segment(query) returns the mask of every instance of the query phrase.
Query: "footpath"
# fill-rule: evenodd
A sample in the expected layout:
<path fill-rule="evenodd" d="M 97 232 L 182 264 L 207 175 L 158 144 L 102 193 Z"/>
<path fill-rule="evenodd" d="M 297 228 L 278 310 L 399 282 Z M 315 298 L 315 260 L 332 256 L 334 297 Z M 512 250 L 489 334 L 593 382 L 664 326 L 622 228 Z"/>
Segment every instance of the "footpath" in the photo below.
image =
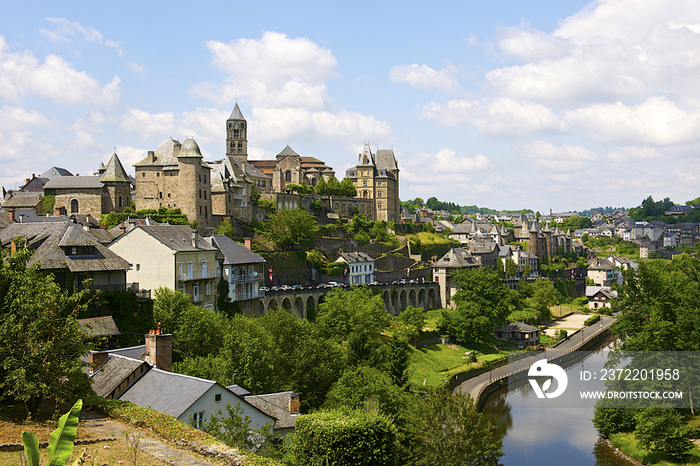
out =
<path fill-rule="evenodd" d="M 119 421 L 91 413 L 83 413 L 80 417 L 80 425 L 94 437 L 103 440 L 124 440 L 124 431 L 137 431 L 142 437 L 139 444 L 139 449 L 143 452 L 168 464 L 179 466 L 212 466 L 217 464 L 194 456 L 188 451 L 175 448 L 161 441 L 156 439 L 146 431 L 142 429 L 136 429 Z"/>

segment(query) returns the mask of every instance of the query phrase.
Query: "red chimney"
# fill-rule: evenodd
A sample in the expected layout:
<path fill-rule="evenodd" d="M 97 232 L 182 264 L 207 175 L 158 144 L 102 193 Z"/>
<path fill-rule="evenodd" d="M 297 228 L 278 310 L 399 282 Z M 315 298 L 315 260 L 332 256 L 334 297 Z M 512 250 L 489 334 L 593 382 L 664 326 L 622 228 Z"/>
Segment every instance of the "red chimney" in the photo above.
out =
<path fill-rule="evenodd" d="M 11 222 L 16 222 L 16 218 L 14 209 L 10 209 L 9 212 L 9 218 Z"/>
<path fill-rule="evenodd" d="M 172 371 L 172 346 L 173 334 L 161 334 L 161 324 L 159 323 L 156 330 L 150 330 L 149 334 L 145 335 L 145 356 L 144 360 L 162 370 L 168 371 Z"/>
<path fill-rule="evenodd" d="M 245 240 L 244 241 L 245 247 L 249 249 L 250 250 L 252 250 L 252 239 L 251 237 L 247 237 L 243 239 Z"/>

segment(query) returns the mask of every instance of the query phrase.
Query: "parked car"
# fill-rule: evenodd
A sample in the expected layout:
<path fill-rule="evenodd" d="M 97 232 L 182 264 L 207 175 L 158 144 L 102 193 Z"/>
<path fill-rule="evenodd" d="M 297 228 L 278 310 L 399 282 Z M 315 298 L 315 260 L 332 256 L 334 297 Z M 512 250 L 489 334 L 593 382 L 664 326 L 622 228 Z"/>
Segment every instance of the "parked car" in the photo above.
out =
<path fill-rule="evenodd" d="M 268 287 L 260 287 L 259 290 L 261 292 L 265 292 L 270 291 L 270 288 Z"/>
<path fill-rule="evenodd" d="M 334 281 L 330 281 L 328 285 L 330 287 L 336 287 L 343 286 L 339 283 Z"/>
<path fill-rule="evenodd" d="M 303 288 L 300 284 L 294 284 L 296 285 L 292 285 L 291 289 L 294 290 L 299 290 Z"/>
<path fill-rule="evenodd" d="M 270 288 L 270 291 L 278 291 L 282 288 L 279 286 L 274 286 Z"/>
<path fill-rule="evenodd" d="M 320 283 L 315 287 L 318 288 L 324 288 L 329 287 L 331 286 L 325 283 Z"/>
<path fill-rule="evenodd" d="M 292 287 L 288 285 L 282 285 L 279 287 L 282 291 L 283 290 L 287 291 L 292 290 Z"/>

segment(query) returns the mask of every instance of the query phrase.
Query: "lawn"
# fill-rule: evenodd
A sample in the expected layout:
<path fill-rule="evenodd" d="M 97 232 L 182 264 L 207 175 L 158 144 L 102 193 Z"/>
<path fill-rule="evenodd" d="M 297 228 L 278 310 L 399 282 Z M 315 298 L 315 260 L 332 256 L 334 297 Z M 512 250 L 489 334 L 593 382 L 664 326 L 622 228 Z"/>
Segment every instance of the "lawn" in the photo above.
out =
<path fill-rule="evenodd" d="M 499 353 L 497 349 L 486 345 L 481 345 L 471 348 L 455 344 L 435 344 L 416 349 L 411 347 L 410 359 L 411 385 L 418 387 L 439 387 L 452 375 L 478 366 L 478 364 L 470 363 L 466 361 L 465 353 L 471 351 L 479 351 L 478 362 L 492 361 L 507 353 Z"/>
<path fill-rule="evenodd" d="M 696 444 L 690 452 L 691 457 L 689 462 L 685 463 L 677 463 L 670 461 L 665 454 L 658 452 L 652 453 L 640 447 L 637 441 L 632 433 L 619 433 L 612 435 L 610 439 L 614 447 L 619 448 L 620 450 L 647 465 L 670 466 L 687 466 L 700 464 L 700 450 Z"/>

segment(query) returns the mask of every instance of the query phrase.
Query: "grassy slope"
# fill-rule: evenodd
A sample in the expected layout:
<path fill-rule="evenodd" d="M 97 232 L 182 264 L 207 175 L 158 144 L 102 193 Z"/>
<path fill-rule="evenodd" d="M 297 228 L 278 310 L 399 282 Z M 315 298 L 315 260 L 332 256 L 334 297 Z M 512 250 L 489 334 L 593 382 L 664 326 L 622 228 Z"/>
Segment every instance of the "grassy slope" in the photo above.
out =
<path fill-rule="evenodd" d="M 611 436 L 611 441 L 614 447 L 619 448 L 620 450 L 645 464 L 663 466 L 676 466 L 695 465 L 700 464 L 700 449 L 696 444 L 691 451 L 691 460 L 686 463 L 676 463 L 669 461 L 665 454 L 659 453 L 652 453 L 638 446 L 637 441 L 632 433 L 618 433 Z"/>

